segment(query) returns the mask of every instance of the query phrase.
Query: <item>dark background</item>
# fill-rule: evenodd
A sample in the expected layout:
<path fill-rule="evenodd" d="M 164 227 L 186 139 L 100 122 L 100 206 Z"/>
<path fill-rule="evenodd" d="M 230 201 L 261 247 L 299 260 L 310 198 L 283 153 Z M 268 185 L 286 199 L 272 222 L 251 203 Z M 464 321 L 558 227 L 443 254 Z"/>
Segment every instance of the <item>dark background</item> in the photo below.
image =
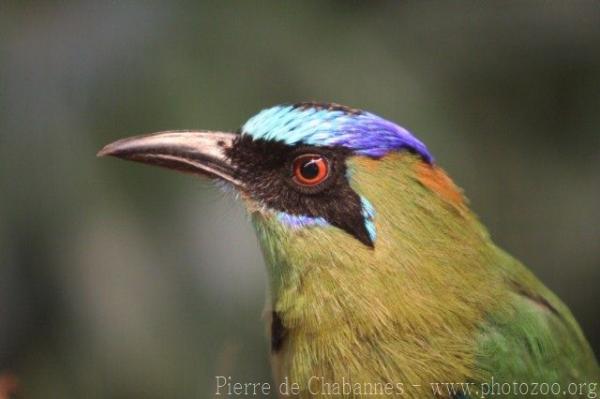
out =
<path fill-rule="evenodd" d="M 306 100 L 332 101 L 367 109 L 401 124 L 427 143 L 437 160 L 464 190 L 497 243 L 523 261 L 570 306 L 597 352 L 600 347 L 600 230 L 600 2 L 429 2 L 286 1 L 185 3 L 129 1 L 90 3 L 13 1 L 0 4 L 0 366 L 17 370 L 26 398 L 205 398 L 214 395 L 216 375 L 230 375 L 237 381 L 270 381 L 266 343 L 261 319 L 266 277 L 253 232 L 240 205 L 205 182 L 168 171 L 94 157 L 101 145 L 124 136 L 167 129 L 194 128 L 234 130 L 260 109 L 282 102 Z"/>

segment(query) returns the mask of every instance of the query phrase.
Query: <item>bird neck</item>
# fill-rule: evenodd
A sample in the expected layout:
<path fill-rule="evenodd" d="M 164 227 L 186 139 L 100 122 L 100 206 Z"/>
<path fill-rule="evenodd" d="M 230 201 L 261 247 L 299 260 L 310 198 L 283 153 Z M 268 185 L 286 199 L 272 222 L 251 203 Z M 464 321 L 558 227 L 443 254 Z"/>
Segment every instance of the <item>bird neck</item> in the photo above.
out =
<path fill-rule="evenodd" d="M 460 191 L 440 168 L 423 162 L 419 157 L 406 153 L 396 153 L 377 160 L 364 157 L 354 157 L 348 160 L 352 188 L 370 201 L 376 211 L 375 222 L 377 233 L 374 250 L 337 228 L 318 226 L 295 230 L 283 226 L 266 212 L 253 212 L 253 219 L 265 258 L 270 278 L 272 306 L 288 329 L 297 327 L 308 333 L 347 328 L 362 334 L 421 330 L 420 335 L 438 328 L 454 328 L 458 331 L 472 326 L 497 297 L 489 284 L 499 272 L 489 270 L 490 256 L 497 256 L 485 230 L 468 207 Z M 454 313 L 461 308 L 461 314 L 451 319 L 445 316 Z"/>

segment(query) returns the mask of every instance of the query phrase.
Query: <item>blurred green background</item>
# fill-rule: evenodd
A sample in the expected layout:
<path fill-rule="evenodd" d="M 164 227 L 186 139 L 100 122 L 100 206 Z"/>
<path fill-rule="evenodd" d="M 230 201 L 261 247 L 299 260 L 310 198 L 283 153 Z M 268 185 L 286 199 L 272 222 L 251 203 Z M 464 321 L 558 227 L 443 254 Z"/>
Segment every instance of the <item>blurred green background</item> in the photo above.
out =
<path fill-rule="evenodd" d="M 532 268 L 572 309 L 598 353 L 600 346 L 600 211 L 600 2 L 433 2 L 284 1 L 187 3 L 130 1 L 94 3 L 14 1 L 0 4 L 0 368 L 16 370 L 27 398 L 205 398 L 214 396 L 216 375 L 230 375 L 237 381 L 269 381 L 268 350 L 261 319 L 266 277 L 254 235 L 240 206 L 209 184 L 184 175 L 110 159 L 96 159 L 95 152 L 109 141 L 129 135 L 168 129 L 195 128 L 234 130 L 259 109 L 278 103 L 305 100 L 333 101 L 369 110 L 402 124 L 427 143 L 439 162 L 463 188 L 496 241 Z"/>

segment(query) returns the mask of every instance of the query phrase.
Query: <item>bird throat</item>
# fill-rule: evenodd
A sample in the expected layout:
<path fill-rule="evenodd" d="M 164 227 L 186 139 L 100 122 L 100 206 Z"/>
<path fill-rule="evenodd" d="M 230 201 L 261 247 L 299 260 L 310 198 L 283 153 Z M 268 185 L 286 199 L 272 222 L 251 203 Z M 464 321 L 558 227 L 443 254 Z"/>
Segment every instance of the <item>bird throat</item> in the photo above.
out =
<path fill-rule="evenodd" d="M 426 355 L 433 357 L 450 349 L 460 352 L 462 344 L 468 349 L 476 330 L 476 323 L 499 297 L 493 286 L 483 290 L 498 272 L 481 266 L 493 264 L 488 258 L 495 255 L 495 248 L 477 219 L 468 209 L 461 193 L 440 168 L 424 164 L 419 157 L 403 152 L 375 160 L 365 157 L 352 157 L 348 159 L 352 187 L 359 195 L 368 199 L 375 211 L 373 222 L 378 235 L 374 248 L 369 248 L 348 233 L 332 226 L 311 226 L 301 229 L 290 229 L 267 212 L 254 212 L 252 216 L 264 256 L 270 280 L 270 303 L 277 317 L 277 352 L 286 358 L 292 354 L 304 353 L 305 358 L 296 360 L 312 365 L 309 369 L 338 376 L 346 372 L 364 375 L 369 367 L 376 371 L 378 363 L 390 360 L 384 355 L 379 359 L 372 354 L 382 350 L 381 343 L 392 342 L 398 354 L 394 361 L 407 361 L 404 365 L 398 364 L 398 373 L 411 373 L 406 366 Z M 295 376 L 299 381 L 309 377 L 289 360 L 282 365 L 282 373 Z M 337 356 L 356 361 L 354 370 L 338 370 L 332 360 Z M 464 337 L 465 342 L 447 341 L 448 329 L 453 331 L 452 336 Z M 372 365 L 359 366 L 363 355 Z M 472 359 L 464 355 L 465 370 Z M 364 348 L 365 342 L 375 347 Z M 462 309 L 461 314 L 456 314 L 455 309 Z"/>

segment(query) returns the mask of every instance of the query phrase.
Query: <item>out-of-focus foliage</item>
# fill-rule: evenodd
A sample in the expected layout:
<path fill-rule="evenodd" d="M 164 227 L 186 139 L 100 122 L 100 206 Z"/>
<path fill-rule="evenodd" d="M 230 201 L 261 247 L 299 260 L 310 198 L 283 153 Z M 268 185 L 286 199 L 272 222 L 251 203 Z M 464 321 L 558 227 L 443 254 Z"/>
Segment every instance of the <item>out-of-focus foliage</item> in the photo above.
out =
<path fill-rule="evenodd" d="M 600 265 L 598 200 L 600 193 L 600 4 L 596 2 L 282 2 L 278 1 L 193 3 L 121 2 L 4 2 L 0 7 L 0 366 L 18 371 L 27 398 L 205 398 L 215 394 L 215 375 L 230 375 L 236 380 L 269 381 L 268 357 L 261 319 L 265 276 L 256 242 L 240 206 L 214 188 L 188 176 L 95 157 L 95 152 L 108 141 L 132 134 L 179 128 L 237 129 L 253 112 L 276 103 L 309 100 L 333 101 L 367 109 L 404 125 L 427 143 L 437 159 L 464 189 L 497 242 L 526 263 L 570 305 L 596 349 L 600 347 L 599 289 Z"/>

